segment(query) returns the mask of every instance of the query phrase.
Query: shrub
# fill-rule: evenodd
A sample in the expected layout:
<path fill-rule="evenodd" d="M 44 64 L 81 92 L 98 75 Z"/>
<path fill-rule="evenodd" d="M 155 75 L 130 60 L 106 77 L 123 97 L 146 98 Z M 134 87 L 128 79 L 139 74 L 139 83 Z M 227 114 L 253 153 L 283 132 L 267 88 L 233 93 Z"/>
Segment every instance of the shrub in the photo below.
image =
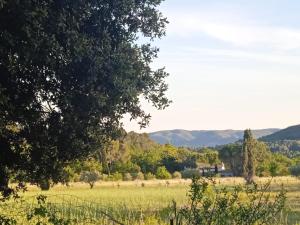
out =
<path fill-rule="evenodd" d="M 123 180 L 126 181 L 131 181 L 132 179 L 132 175 L 129 173 L 125 173 L 123 176 Z"/>
<path fill-rule="evenodd" d="M 175 171 L 172 175 L 173 179 L 181 179 L 182 177 L 181 173 L 177 171 Z"/>
<path fill-rule="evenodd" d="M 95 183 L 100 179 L 100 173 L 97 171 L 84 171 L 81 173 L 80 180 L 81 181 L 89 184 L 91 189 L 93 188 Z"/>
<path fill-rule="evenodd" d="M 161 166 L 160 168 L 159 166 L 156 172 L 156 178 L 161 179 L 171 179 L 172 177 L 170 173 L 168 171 L 165 166 Z"/>
<path fill-rule="evenodd" d="M 110 177 L 112 181 L 118 181 L 122 180 L 123 177 L 121 173 L 117 172 L 116 172 L 114 173 L 110 176 Z"/>
<path fill-rule="evenodd" d="M 196 169 L 186 169 L 182 171 L 181 172 L 182 177 L 186 179 L 196 177 L 194 176 L 199 177 L 201 176 L 201 175 L 200 171 Z"/>
<path fill-rule="evenodd" d="M 144 174 L 142 172 L 138 172 L 135 178 L 135 179 L 140 180 L 144 180 Z"/>
<path fill-rule="evenodd" d="M 232 190 L 216 187 L 214 180 L 201 178 L 193 178 L 188 197 L 189 197 L 189 201 L 188 205 L 178 209 L 175 201 L 173 205 L 174 221 L 178 224 L 190 224 L 205 225 L 210 224 L 214 225 L 219 224 L 225 225 L 238 224 L 242 225 L 249 224 L 275 224 L 285 206 L 286 197 L 286 193 L 283 189 L 273 198 L 271 198 L 270 186 L 270 182 L 262 187 L 259 187 L 255 184 L 244 187 L 240 186 L 235 186 Z"/>
<path fill-rule="evenodd" d="M 145 174 L 145 179 L 147 180 L 151 180 L 156 179 L 155 175 L 150 172 L 149 172 Z"/>

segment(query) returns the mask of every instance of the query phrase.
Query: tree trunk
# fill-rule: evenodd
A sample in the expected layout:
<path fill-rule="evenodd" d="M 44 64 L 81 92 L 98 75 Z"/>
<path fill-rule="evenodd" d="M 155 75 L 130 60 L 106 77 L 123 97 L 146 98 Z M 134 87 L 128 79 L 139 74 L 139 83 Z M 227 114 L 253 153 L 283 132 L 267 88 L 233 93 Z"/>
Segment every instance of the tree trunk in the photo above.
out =
<path fill-rule="evenodd" d="M 10 196 L 12 194 L 13 190 L 8 186 L 9 184 L 9 176 L 7 172 L 5 167 L 0 167 L 0 191 L 4 198 L 6 198 Z"/>
<path fill-rule="evenodd" d="M 41 190 L 46 191 L 50 189 L 50 181 L 47 179 L 42 180 L 40 181 L 39 186 L 41 189 Z"/>
<path fill-rule="evenodd" d="M 90 189 L 93 189 L 94 185 L 94 183 L 89 183 L 90 187 Z"/>

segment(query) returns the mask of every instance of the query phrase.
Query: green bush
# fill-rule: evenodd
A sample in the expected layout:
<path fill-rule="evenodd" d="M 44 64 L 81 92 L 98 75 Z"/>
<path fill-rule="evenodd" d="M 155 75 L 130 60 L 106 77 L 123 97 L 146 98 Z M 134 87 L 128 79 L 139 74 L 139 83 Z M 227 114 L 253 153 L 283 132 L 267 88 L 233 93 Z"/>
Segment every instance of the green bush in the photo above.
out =
<path fill-rule="evenodd" d="M 172 174 L 172 178 L 175 179 L 181 179 L 182 177 L 181 173 L 177 171 L 176 171 Z"/>
<path fill-rule="evenodd" d="M 179 225 L 183 224 L 206 225 L 229 225 L 234 224 L 239 225 L 270 224 L 282 224 L 281 218 L 280 216 L 284 208 L 286 200 L 286 193 L 283 189 L 273 198 L 271 197 L 270 182 L 262 187 L 258 187 L 256 184 L 244 186 L 236 186 L 231 189 L 216 187 L 214 180 L 202 178 L 193 178 L 190 190 L 188 195 L 189 199 L 188 205 L 181 208 L 177 208 L 176 203 L 173 204 L 174 224 Z"/>
<path fill-rule="evenodd" d="M 145 179 L 148 180 L 152 180 L 156 179 L 155 175 L 150 172 L 149 172 L 145 174 Z"/>
<path fill-rule="evenodd" d="M 110 176 L 111 180 L 114 181 L 118 181 L 122 180 L 123 177 L 121 173 L 117 172 L 116 172 Z"/>
<path fill-rule="evenodd" d="M 201 172 L 197 169 L 186 169 L 182 171 L 181 172 L 182 178 L 183 178 L 187 179 L 192 178 L 196 176 L 196 177 L 200 177 L 201 176 Z"/>
<path fill-rule="evenodd" d="M 156 178 L 161 179 L 171 179 L 172 177 L 170 173 L 168 171 L 165 166 L 161 166 L 160 168 L 159 166 L 156 172 Z"/>

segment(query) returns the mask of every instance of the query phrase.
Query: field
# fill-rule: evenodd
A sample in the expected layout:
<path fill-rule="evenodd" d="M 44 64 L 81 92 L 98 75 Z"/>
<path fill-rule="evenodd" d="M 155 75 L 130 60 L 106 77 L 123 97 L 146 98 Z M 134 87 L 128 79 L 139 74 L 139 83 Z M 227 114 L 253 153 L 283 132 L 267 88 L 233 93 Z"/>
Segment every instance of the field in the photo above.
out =
<path fill-rule="evenodd" d="M 54 187 L 49 191 L 42 192 L 33 186 L 29 187 L 27 192 L 22 196 L 24 201 L 14 204 L 15 215 L 20 218 L 23 217 L 23 224 L 28 224 L 24 222 L 25 220 L 24 207 L 26 206 L 28 211 L 30 207 L 36 204 L 36 196 L 41 194 L 47 196 L 47 201 L 52 203 L 50 207 L 54 207 L 60 216 L 77 220 L 76 224 L 80 224 L 80 221 L 85 221 L 81 224 L 88 224 L 88 219 L 91 224 L 114 224 L 109 216 L 126 224 L 168 224 L 170 216 L 170 211 L 168 208 L 174 199 L 180 205 L 187 203 L 187 192 L 189 188 L 190 180 L 171 180 L 167 181 L 157 180 L 152 181 L 110 182 L 102 182 L 95 185 L 94 189 L 89 189 L 88 184 L 78 183 L 71 184 L 69 187 L 58 185 Z M 271 190 L 275 193 L 280 190 L 282 184 L 288 192 L 287 195 L 287 215 L 284 215 L 287 224 L 297 224 L 300 219 L 300 180 L 289 177 L 280 177 L 272 180 Z M 243 179 L 239 178 L 219 178 L 216 180 L 218 185 L 226 185 L 230 186 L 244 183 Z M 265 183 L 270 179 L 264 178 L 258 178 L 257 183 Z M 11 203 L 6 206 L 11 209 Z"/>

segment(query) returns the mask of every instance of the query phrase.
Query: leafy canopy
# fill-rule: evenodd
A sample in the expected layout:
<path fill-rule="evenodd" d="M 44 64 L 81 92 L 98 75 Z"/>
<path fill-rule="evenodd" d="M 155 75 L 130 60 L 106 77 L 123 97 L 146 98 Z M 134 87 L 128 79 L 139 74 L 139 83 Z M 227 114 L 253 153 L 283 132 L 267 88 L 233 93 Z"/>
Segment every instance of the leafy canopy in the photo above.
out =
<path fill-rule="evenodd" d="M 10 1 L 0 0 L 0 150 L 0 190 L 7 190 L 9 174 L 19 172 L 35 183 L 51 178 L 55 183 L 59 181 L 63 164 L 75 158 L 80 158 L 99 148 L 108 139 L 118 135 L 121 127 L 120 121 L 127 112 L 134 119 L 140 119 L 140 126 L 146 126 L 150 117 L 141 107 L 140 102 L 142 96 L 160 110 L 170 104 L 165 95 L 167 88 L 164 78 L 168 75 L 163 69 L 153 70 L 149 65 L 157 55 L 158 49 L 151 46 L 151 40 L 162 37 L 165 33 L 166 19 L 157 9 L 162 0 L 120 0 L 116 1 L 106 0 L 64 0 L 36 1 L 32 0 L 18 1 Z M 139 36 L 150 43 L 137 44 Z"/>

